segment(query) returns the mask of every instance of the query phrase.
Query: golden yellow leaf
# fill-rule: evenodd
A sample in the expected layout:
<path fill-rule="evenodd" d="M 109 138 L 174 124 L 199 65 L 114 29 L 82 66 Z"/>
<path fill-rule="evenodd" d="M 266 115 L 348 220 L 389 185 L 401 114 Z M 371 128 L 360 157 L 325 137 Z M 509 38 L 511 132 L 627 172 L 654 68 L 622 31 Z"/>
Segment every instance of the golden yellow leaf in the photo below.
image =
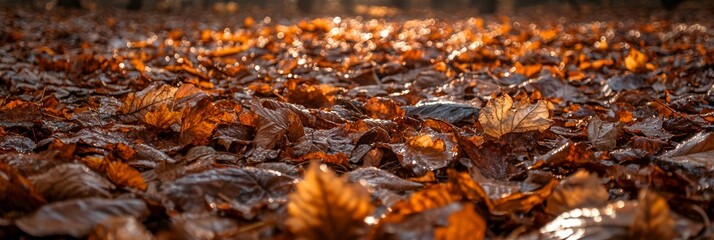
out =
<path fill-rule="evenodd" d="M 470 203 L 465 203 L 461 205 L 463 209 L 450 215 L 448 219 L 448 225 L 444 227 L 440 227 L 436 229 L 434 239 L 439 240 L 479 240 L 484 239 L 486 230 L 486 223 L 482 216 L 481 216 L 474 210 L 475 206 Z"/>
<path fill-rule="evenodd" d="M 490 100 L 482 110 L 478 119 L 486 134 L 498 138 L 508 133 L 515 132 L 523 132 L 536 130 L 543 131 L 549 128 L 551 124 L 549 117 L 549 111 L 547 102 L 543 101 L 539 101 L 535 104 L 529 104 L 527 100 L 518 101 L 515 106 L 512 98 L 506 93 L 501 96 Z"/>
<path fill-rule="evenodd" d="M 306 173 L 303 181 L 297 184 L 296 191 L 289 196 L 290 200 L 288 207 L 289 218 L 286 223 L 291 232 L 299 239 L 321 239 L 325 240 L 342 239 L 356 239 L 364 234 L 365 218 L 371 214 L 373 210 L 367 189 L 360 185 L 350 184 L 344 179 L 338 177 L 324 165 L 313 162 Z"/>
<path fill-rule="evenodd" d="M 648 59 L 646 55 L 643 53 L 634 48 L 632 48 L 630 52 L 626 58 L 625 59 L 625 65 L 626 69 L 632 72 L 637 72 L 641 70 L 643 70 L 647 68 L 647 63 Z"/>
<path fill-rule="evenodd" d="M 146 113 L 144 117 L 144 121 L 148 124 L 154 127 L 161 129 L 167 129 L 172 125 L 179 122 L 181 118 L 181 112 L 177 111 L 173 111 L 168 108 L 164 103 L 157 108 L 150 111 Z"/>

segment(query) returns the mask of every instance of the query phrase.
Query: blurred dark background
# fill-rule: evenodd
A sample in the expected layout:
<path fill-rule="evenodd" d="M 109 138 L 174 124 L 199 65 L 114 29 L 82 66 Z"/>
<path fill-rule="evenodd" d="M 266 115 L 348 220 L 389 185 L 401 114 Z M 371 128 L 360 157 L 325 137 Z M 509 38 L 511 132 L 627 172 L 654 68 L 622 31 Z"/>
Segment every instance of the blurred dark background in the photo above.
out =
<path fill-rule="evenodd" d="M 537 6 L 557 6 L 567 8 L 573 11 L 582 11 L 583 9 L 602 8 L 633 7 L 640 9 L 675 11 L 688 4 L 694 8 L 702 7 L 714 10 L 714 0 L 555 0 L 235 0 L 231 1 L 219 0 L 0 0 L 0 6 L 24 6 L 36 9 L 75 8 L 83 9 L 120 8 L 131 10 L 147 10 L 182 11 L 202 9 L 220 12 L 231 12 L 270 8 L 301 13 L 337 13 L 376 14 L 419 9 L 450 11 L 470 8 L 484 14 L 501 13 L 508 13 L 515 10 Z"/>

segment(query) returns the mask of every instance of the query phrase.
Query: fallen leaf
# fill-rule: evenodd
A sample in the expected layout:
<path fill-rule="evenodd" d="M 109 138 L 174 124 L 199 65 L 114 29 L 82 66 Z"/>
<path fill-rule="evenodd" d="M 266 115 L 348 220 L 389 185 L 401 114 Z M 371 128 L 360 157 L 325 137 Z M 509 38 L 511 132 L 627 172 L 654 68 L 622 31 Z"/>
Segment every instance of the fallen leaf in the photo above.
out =
<path fill-rule="evenodd" d="M 82 238 L 89 234 L 94 226 L 101 223 L 113 217 L 126 216 L 141 218 L 148 216 L 149 212 L 146 204 L 142 200 L 134 199 L 111 199 L 85 198 L 52 203 L 44 206 L 32 214 L 16 220 L 15 225 L 24 232 L 35 237 L 44 237 L 56 235 L 68 235 L 77 238 Z"/>
<path fill-rule="evenodd" d="M 546 212 L 552 215 L 558 215 L 563 212 L 576 208 L 593 207 L 600 207 L 605 205 L 609 198 L 607 190 L 600 182 L 600 180 L 596 174 L 592 174 L 586 171 L 582 170 L 569 176 L 560 182 L 551 195 L 547 198 L 545 212 Z"/>
<path fill-rule="evenodd" d="M 452 124 L 471 118 L 471 119 L 475 119 L 478 115 L 480 108 L 468 104 L 455 102 L 441 101 L 437 102 L 431 102 L 422 104 L 418 104 L 414 106 L 408 106 L 403 108 L 407 116 L 418 116 L 424 118 L 432 118 L 444 120 Z"/>
<path fill-rule="evenodd" d="M 235 119 L 230 114 L 223 112 L 216 107 L 210 100 L 206 98 L 198 102 L 196 106 L 184 108 L 181 120 L 181 127 L 179 141 L 183 144 L 187 144 L 191 143 L 195 145 L 200 145 L 205 144 L 207 140 L 211 135 L 218 123 L 232 123 Z"/>
<path fill-rule="evenodd" d="M 198 214 L 211 211 L 228 211 L 235 212 L 242 217 L 249 219 L 254 217 L 257 211 L 270 204 L 278 204 L 287 202 L 287 194 L 293 190 L 293 178 L 275 171 L 247 167 L 245 168 L 233 168 L 213 169 L 191 174 L 163 184 L 161 194 L 169 209 L 180 212 Z"/>
<path fill-rule="evenodd" d="M 693 172 L 706 172 L 711 173 L 714 169 L 714 134 L 707 132 L 701 132 L 692 137 L 680 144 L 674 149 L 665 153 L 661 156 L 659 158 L 663 161 L 671 163 Z"/>
<path fill-rule="evenodd" d="M 490 100 L 482 110 L 478 119 L 486 134 L 498 138 L 508 133 L 515 132 L 523 132 L 537 130 L 542 132 L 549 128 L 551 124 L 547 102 L 539 101 L 535 104 L 529 104 L 527 100 L 521 100 L 515 106 L 511 97 L 504 93 L 502 96 Z"/>
<path fill-rule="evenodd" d="M 140 172 L 127 164 L 119 161 L 113 161 L 105 160 L 102 166 L 102 168 L 106 175 L 109 180 L 116 184 L 120 186 L 124 186 L 134 188 L 140 190 L 146 190 L 147 186 Z"/>
<path fill-rule="evenodd" d="M 632 47 L 629 53 L 625 59 L 625 68 L 631 72 L 636 72 L 647 69 L 647 65 L 648 57 L 643 53 Z"/>
<path fill-rule="evenodd" d="M 259 119 L 254 141 L 256 145 L 265 149 L 271 149 L 285 136 L 292 140 L 296 140 L 305 135 L 302 124 L 298 116 L 290 111 L 283 109 L 273 110 L 256 105 L 254 111 L 258 114 Z"/>
<path fill-rule="evenodd" d="M 122 115 L 119 115 L 120 119 L 125 122 L 134 122 L 143 118 L 146 114 L 146 113 L 159 106 L 168 104 L 172 101 L 177 89 L 168 85 L 161 85 L 155 84 L 135 93 L 129 93 L 125 98 L 119 112 Z"/>
<path fill-rule="evenodd" d="M 391 120 L 400 117 L 404 117 L 405 113 L 394 101 L 384 98 L 375 97 L 368 99 L 364 106 L 364 108 L 368 116 L 374 118 Z"/>
<path fill-rule="evenodd" d="M 402 191 L 415 190 L 421 188 L 422 184 L 406 180 L 384 170 L 373 167 L 364 167 L 366 168 L 361 168 L 348 172 L 345 176 L 348 181 L 354 183 L 359 183 L 371 189 L 388 189 L 394 191 Z"/>
<path fill-rule="evenodd" d="M 28 179 L 34 185 L 36 190 L 51 201 L 59 201 L 71 199 L 92 197 L 103 198 L 108 198 L 112 196 L 110 191 L 114 189 L 114 185 L 109 181 L 97 173 L 82 164 L 64 164 L 55 167 L 44 173 L 32 176 Z"/>
<path fill-rule="evenodd" d="M 159 129 L 168 129 L 172 125 L 179 122 L 181 119 L 181 112 L 177 111 L 173 111 L 168 108 L 166 104 L 161 104 L 159 107 L 151 110 L 146 113 L 143 119 L 148 124 Z"/>
<path fill-rule="evenodd" d="M 597 150 L 604 151 L 608 151 L 612 150 L 616 147 L 617 139 L 620 133 L 619 123 L 606 123 L 601 120 L 597 117 L 593 117 L 591 121 L 588 124 L 587 132 L 589 141 Z"/>
<path fill-rule="evenodd" d="M 467 239 L 476 240 L 481 240 L 485 238 L 486 228 L 486 221 L 478 213 L 474 211 L 475 206 L 472 204 L 464 203 L 461 210 L 452 214 L 448 218 L 448 222 L 446 226 L 436 228 L 434 239 L 441 240 L 463 240 Z"/>
<path fill-rule="evenodd" d="M 29 181 L 14 168 L 6 163 L 0 163 L 0 200 L 3 204 L 0 204 L 0 213 L 4 214 L 15 211 L 22 212 L 29 212 L 47 203 L 44 197 L 37 192 L 30 181 Z"/>
<path fill-rule="evenodd" d="M 348 184 L 345 179 L 339 178 L 325 166 L 313 162 L 305 175 L 305 179 L 297 185 L 296 192 L 290 195 L 290 202 L 288 206 L 289 217 L 286 223 L 291 232 L 299 239 L 354 239 L 364 234 L 365 218 L 373 211 L 368 192 L 360 185 Z"/>

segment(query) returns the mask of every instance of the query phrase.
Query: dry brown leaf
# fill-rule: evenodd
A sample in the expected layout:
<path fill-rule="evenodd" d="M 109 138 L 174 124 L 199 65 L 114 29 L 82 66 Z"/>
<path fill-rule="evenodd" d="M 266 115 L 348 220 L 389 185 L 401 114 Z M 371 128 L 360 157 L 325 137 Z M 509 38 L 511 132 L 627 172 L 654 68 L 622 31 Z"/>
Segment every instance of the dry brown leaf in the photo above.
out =
<path fill-rule="evenodd" d="M 419 212 L 426 210 L 444 206 L 453 202 L 459 200 L 460 196 L 454 195 L 446 185 L 433 185 L 418 192 L 414 193 L 407 199 L 396 203 L 392 208 L 393 209 L 391 213 L 394 215 L 406 215 Z"/>
<path fill-rule="evenodd" d="M 475 206 L 469 203 L 464 203 L 461 210 L 450 215 L 448 219 L 448 225 L 444 227 L 435 228 L 435 234 L 434 239 L 441 240 L 479 240 L 484 239 L 486 230 L 486 221 L 474 210 Z"/>
<path fill-rule="evenodd" d="M 676 234 L 675 229 L 676 224 L 670 213 L 670 209 L 668 205 L 667 200 L 655 193 L 647 190 L 642 190 L 638 196 L 638 205 L 633 225 L 631 228 L 634 239 L 675 239 Z"/>
<path fill-rule="evenodd" d="M 389 99 L 383 98 L 376 98 L 371 98 L 364 104 L 364 108 L 368 116 L 373 118 L 384 119 L 394 119 L 400 117 L 404 117 L 405 113 L 396 103 Z"/>
<path fill-rule="evenodd" d="M 600 182 L 599 177 L 595 174 L 591 174 L 585 170 L 581 170 L 570 176 L 562 181 L 548 198 L 545 210 L 548 214 L 557 215 L 575 208 L 596 207 L 600 207 L 607 204 L 608 198 L 609 198 L 607 190 Z"/>
<path fill-rule="evenodd" d="M 114 183 L 120 186 L 125 186 L 141 190 L 146 190 L 147 186 L 140 172 L 127 164 L 119 161 L 109 161 L 105 160 L 103 169 L 108 179 Z"/>
<path fill-rule="evenodd" d="M 160 105 L 164 105 L 170 102 L 177 90 L 177 89 L 168 85 L 153 85 L 141 91 L 135 93 L 133 92 L 128 94 L 124 100 L 122 105 L 119 111 L 121 120 L 127 122 L 133 122 L 142 119 L 146 114 L 148 112 Z"/>
<path fill-rule="evenodd" d="M 179 122 L 181 119 L 181 111 L 173 111 L 168 108 L 165 104 L 161 104 L 159 107 L 152 110 L 146 113 L 144 117 L 144 121 L 148 124 L 159 129 L 168 129 L 172 125 Z"/>
<path fill-rule="evenodd" d="M 102 173 L 113 183 L 120 186 L 124 186 L 146 191 L 147 186 L 140 172 L 127 164 L 119 161 L 112 161 L 105 158 L 92 156 L 88 156 L 81 159 L 84 164 L 95 171 Z"/>
<path fill-rule="evenodd" d="M 532 208 L 546 200 L 546 199 L 552 192 L 557 185 L 558 181 L 552 178 L 549 182 L 542 187 L 536 190 L 528 192 L 518 192 L 494 201 L 494 210 L 497 212 L 529 212 Z"/>
<path fill-rule="evenodd" d="M 222 123 L 230 123 L 234 121 L 234 117 L 229 114 L 221 111 L 207 98 L 200 101 L 193 107 L 188 107 L 184 108 L 181 121 L 181 125 L 180 142 L 183 144 L 187 144 L 191 143 L 198 145 L 205 143 L 212 133 L 217 124 Z"/>
<path fill-rule="evenodd" d="M 498 138 L 508 133 L 515 132 L 523 132 L 536 130 L 543 131 L 549 128 L 552 122 L 549 119 L 549 112 L 548 103 L 544 101 L 539 101 L 535 104 L 529 104 L 527 100 L 520 101 L 514 105 L 513 100 L 509 95 L 505 94 L 501 96 L 490 100 L 482 110 L 479 116 L 479 122 L 483 128 L 485 133 L 491 136 Z"/>
<path fill-rule="evenodd" d="M 371 204 L 369 194 L 363 186 L 359 185 L 349 184 L 345 179 L 337 177 L 326 165 L 320 165 L 313 161 L 305 175 L 305 179 L 296 186 L 296 191 L 289 196 L 290 200 L 288 207 L 289 218 L 286 223 L 291 232 L 299 239 L 324 239 L 328 240 L 339 239 L 356 239 L 364 234 L 365 218 L 371 214 L 374 208 Z"/>

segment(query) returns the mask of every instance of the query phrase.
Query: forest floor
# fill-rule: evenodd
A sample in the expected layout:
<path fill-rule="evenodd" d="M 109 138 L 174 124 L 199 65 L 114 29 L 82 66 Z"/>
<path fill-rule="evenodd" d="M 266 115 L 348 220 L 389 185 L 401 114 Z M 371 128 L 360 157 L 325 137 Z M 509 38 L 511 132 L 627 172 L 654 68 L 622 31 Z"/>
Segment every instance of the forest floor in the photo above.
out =
<path fill-rule="evenodd" d="M 714 210 L 714 19 L 709 12 L 692 9 L 672 13 L 617 10 L 578 14 L 565 9 L 550 12 L 521 10 L 513 16 L 475 16 L 468 12 L 441 14 L 402 14 L 391 8 L 366 8 L 360 17 L 301 17 L 296 14 L 188 12 L 66 11 L 36 11 L 19 8 L 0 11 L 0 238 L 185 239 L 597 239 L 712 239 Z"/>

